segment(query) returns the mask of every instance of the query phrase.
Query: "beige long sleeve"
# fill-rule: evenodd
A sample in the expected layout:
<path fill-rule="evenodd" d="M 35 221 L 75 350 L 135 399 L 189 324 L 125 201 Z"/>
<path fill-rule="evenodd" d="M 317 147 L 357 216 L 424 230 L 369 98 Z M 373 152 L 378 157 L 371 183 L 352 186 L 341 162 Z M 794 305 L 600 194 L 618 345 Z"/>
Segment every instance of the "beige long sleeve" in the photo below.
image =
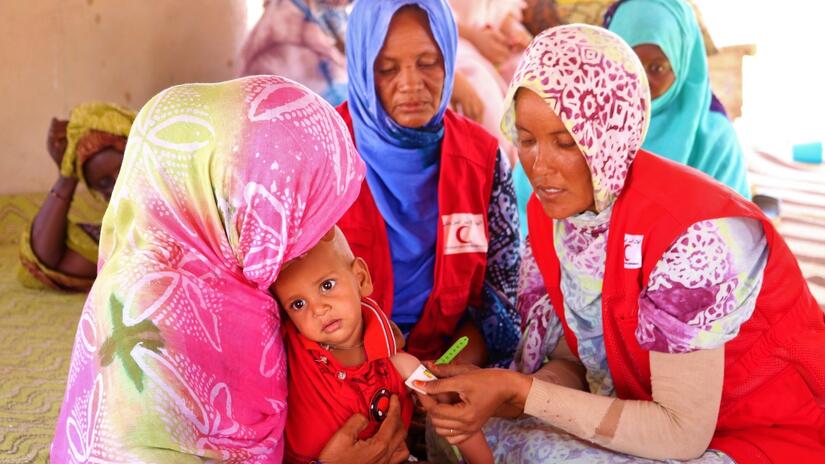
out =
<path fill-rule="evenodd" d="M 716 349 L 680 354 L 650 353 L 652 401 L 623 400 L 597 395 L 535 379 L 526 400 L 524 412 L 576 436 L 593 442 L 609 449 L 651 459 L 690 459 L 698 457 L 706 450 L 714 432 L 720 404 L 724 371 L 724 346 Z"/>

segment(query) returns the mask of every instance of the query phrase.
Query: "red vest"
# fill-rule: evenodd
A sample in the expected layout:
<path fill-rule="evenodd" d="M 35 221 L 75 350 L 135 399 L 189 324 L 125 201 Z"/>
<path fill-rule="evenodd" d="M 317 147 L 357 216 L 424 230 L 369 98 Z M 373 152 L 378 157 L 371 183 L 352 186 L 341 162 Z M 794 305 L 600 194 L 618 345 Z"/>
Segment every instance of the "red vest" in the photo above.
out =
<path fill-rule="evenodd" d="M 497 141 L 479 126 L 447 109 L 444 118 L 444 136 L 442 140 L 438 189 L 440 223 L 438 227 L 433 287 L 419 320 L 409 335 L 405 349 L 420 359 L 434 359 L 440 355 L 468 306 L 479 304 L 486 267 L 488 234 L 487 215 L 492 188 Z M 371 297 L 375 299 L 388 315 L 392 315 L 394 287 L 391 257 L 385 222 L 375 203 L 366 179 L 357 200 L 338 223 L 355 254 L 365 260 L 373 277 L 374 291 Z M 345 103 L 337 108 L 354 136 L 348 107 Z"/>
<path fill-rule="evenodd" d="M 796 463 L 825 462 L 825 320 L 804 279 L 795 258 L 779 234 L 755 205 L 698 171 L 640 150 L 631 168 L 625 188 L 614 205 L 609 229 L 602 304 L 604 340 L 608 363 L 619 399 L 651 400 L 649 353 L 638 344 L 635 334 L 638 320 L 638 299 L 655 265 L 677 237 L 695 222 L 724 217 L 747 217 L 761 220 L 770 251 L 763 282 L 752 317 L 742 325 L 739 334 L 725 345 L 725 372 L 721 404 L 716 429 L 710 448 L 723 451 L 739 463 L 791 462 Z M 563 324 L 566 341 L 573 352 L 577 354 L 577 342 L 565 319 L 560 281 L 560 266 L 551 240 L 553 224 L 534 196 L 528 204 L 528 220 L 531 245 L 553 305 Z M 635 266 L 637 259 L 633 253 L 626 254 L 627 235 L 641 236 L 641 267 Z"/>

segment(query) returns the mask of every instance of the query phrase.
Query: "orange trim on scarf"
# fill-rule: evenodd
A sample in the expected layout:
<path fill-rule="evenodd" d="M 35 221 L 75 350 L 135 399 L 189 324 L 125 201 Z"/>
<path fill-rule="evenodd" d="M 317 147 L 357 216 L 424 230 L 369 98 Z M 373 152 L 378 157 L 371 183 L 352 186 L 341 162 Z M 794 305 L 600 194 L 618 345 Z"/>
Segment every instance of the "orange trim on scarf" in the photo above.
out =
<path fill-rule="evenodd" d="M 83 166 L 84 163 L 95 154 L 107 148 L 111 147 L 123 153 L 125 149 L 127 138 L 125 137 L 113 134 L 104 131 L 90 130 L 78 141 L 76 149 L 77 159 L 78 166 Z"/>

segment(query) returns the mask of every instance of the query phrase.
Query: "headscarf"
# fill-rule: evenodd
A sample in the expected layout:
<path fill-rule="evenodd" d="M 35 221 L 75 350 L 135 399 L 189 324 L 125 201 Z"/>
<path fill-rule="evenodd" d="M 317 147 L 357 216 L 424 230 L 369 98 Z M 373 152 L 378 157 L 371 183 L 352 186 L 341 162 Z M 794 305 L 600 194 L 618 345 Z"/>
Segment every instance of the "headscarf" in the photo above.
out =
<path fill-rule="evenodd" d="M 609 21 L 609 29 L 624 39 L 631 47 L 642 44 L 653 44 L 659 46 L 671 64 L 676 80 L 665 93 L 653 100 L 649 133 L 643 146 L 647 150 L 700 170 L 736 190 L 746 198 L 750 198 L 743 154 L 734 130 L 723 112 L 713 111 L 719 105 L 713 105 L 705 47 L 700 28 L 692 8 L 683 0 L 625 0 L 616 9 Z"/>
<path fill-rule="evenodd" d="M 561 120 L 577 144 L 590 170 L 597 213 L 585 212 L 569 218 L 554 220 L 554 237 L 530 238 L 552 242 L 564 270 L 572 275 L 589 277 L 588 284 L 596 285 L 603 275 L 610 216 L 614 202 L 624 187 L 630 167 L 643 141 L 649 117 L 650 97 L 644 69 L 632 49 L 616 35 L 599 27 L 576 24 L 552 28 L 536 36 L 526 51 L 511 83 L 507 99 L 508 110 L 502 120 L 502 132 L 516 141 L 514 97 L 520 87 L 532 90 L 542 97 Z M 534 322 L 543 316 L 539 314 L 521 314 L 526 330 L 522 340 L 520 363 L 530 363 L 520 368 L 533 371 L 542 359 L 524 359 L 523 344 L 547 343 L 547 325 Z"/>
<path fill-rule="evenodd" d="M 67 145 L 61 163 L 60 171 L 62 176 L 73 177 L 78 177 L 82 182 L 86 182 L 83 173 L 83 164 L 94 154 L 108 147 L 113 147 L 122 151 L 125 146 L 125 137 L 128 137 L 135 116 L 134 112 L 111 103 L 95 102 L 80 104 L 72 110 L 66 131 Z"/>
<path fill-rule="evenodd" d="M 390 244 L 395 285 L 393 316 L 405 313 L 419 315 L 432 288 L 438 209 L 437 187 L 440 162 L 440 145 L 443 135 L 443 119 L 452 91 L 457 41 L 457 29 L 449 6 L 445 0 L 357 0 L 351 13 L 346 43 L 360 45 L 348 47 L 346 57 L 349 81 L 349 108 L 352 118 L 356 144 L 367 166 L 366 179 L 378 209 L 385 220 Z M 374 73 L 374 62 L 383 45 L 393 15 L 405 5 L 416 5 L 427 13 L 431 31 L 442 54 L 445 78 L 438 112 L 425 126 L 415 129 L 401 127 L 385 111 L 376 92 Z"/>
<path fill-rule="evenodd" d="M 261 76 L 214 84 L 196 84 L 173 87 L 151 99 L 139 113 L 128 143 L 123 166 L 103 223 L 98 277 L 82 312 L 74 345 L 66 392 L 50 454 L 54 462 L 175 462 L 186 459 L 258 463 L 280 462 L 283 454 L 282 436 L 286 413 L 286 364 L 276 303 L 268 291 L 283 263 L 306 252 L 327 232 L 359 194 L 364 168 L 351 142 L 348 129 L 332 107 L 303 86 L 278 76 Z"/>
<path fill-rule="evenodd" d="M 596 211 L 601 212 L 609 208 L 623 188 L 629 168 L 644 139 L 649 119 L 650 98 L 646 76 L 637 56 L 618 36 L 598 27 L 576 24 L 549 29 L 537 36 L 525 52 L 511 83 L 506 99 L 507 110 L 502 120 L 501 129 L 515 144 L 516 138 L 514 96 L 521 87 L 532 90 L 542 97 L 559 117 L 578 145 L 591 171 Z"/>

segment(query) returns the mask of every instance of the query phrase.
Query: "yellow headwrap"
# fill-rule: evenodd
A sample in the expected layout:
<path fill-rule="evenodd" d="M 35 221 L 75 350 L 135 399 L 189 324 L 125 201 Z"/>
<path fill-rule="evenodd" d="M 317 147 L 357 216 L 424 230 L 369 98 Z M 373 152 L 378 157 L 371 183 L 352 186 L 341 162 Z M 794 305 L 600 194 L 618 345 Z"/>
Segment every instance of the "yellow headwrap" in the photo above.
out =
<path fill-rule="evenodd" d="M 67 129 L 67 145 L 62 159 L 60 172 L 62 176 L 77 177 L 83 181 L 82 161 L 78 158 L 77 149 L 78 143 L 89 131 L 95 130 L 127 138 L 136 114 L 129 110 L 114 104 L 98 102 L 92 102 L 79 105 L 71 112 Z"/>

